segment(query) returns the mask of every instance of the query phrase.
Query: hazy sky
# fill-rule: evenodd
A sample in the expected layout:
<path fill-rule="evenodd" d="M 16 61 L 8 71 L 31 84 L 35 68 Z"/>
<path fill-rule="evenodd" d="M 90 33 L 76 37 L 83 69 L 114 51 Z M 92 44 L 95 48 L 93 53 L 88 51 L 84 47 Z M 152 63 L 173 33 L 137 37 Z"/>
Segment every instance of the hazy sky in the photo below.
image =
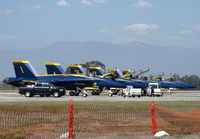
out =
<path fill-rule="evenodd" d="M 115 43 L 128 43 L 132 41 L 139 41 L 162 46 L 200 47 L 200 0 L 0 0 L 0 49 L 14 49 L 19 48 L 23 49 L 44 47 L 58 41 L 73 41 L 77 42 L 86 41 L 105 41 Z"/>

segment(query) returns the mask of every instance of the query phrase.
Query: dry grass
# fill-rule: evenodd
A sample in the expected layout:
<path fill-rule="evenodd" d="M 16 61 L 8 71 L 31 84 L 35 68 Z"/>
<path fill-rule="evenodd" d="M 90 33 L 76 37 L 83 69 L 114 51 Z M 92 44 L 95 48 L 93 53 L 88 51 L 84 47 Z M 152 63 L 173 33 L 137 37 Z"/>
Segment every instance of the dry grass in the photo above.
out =
<path fill-rule="evenodd" d="M 151 136 L 150 103 L 148 102 L 76 102 L 74 106 L 74 132 L 77 138 L 130 138 L 142 136 L 143 138 Z M 63 103 L 57 103 L 53 102 L 55 103 L 50 103 L 14 105 L 0 105 L 0 138 L 11 139 L 9 138 L 20 139 L 29 138 L 34 139 L 45 138 L 50 139 L 59 138 L 62 133 L 67 133 L 68 129 L 68 109 L 67 104 Z M 183 137 L 182 135 L 188 136 L 189 134 L 200 133 L 200 103 L 196 102 L 190 103 L 190 108 L 188 105 L 189 112 L 184 106 L 179 103 L 175 102 L 170 102 L 166 103 L 160 102 L 156 102 L 156 110 L 157 124 L 158 130 L 164 130 L 166 131 L 175 138 Z M 194 105 L 193 109 L 197 110 L 191 110 L 192 105 Z M 178 107 L 179 111 L 173 110 Z M 182 104 L 188 103 L 186 102 L 182 102 Z"/>

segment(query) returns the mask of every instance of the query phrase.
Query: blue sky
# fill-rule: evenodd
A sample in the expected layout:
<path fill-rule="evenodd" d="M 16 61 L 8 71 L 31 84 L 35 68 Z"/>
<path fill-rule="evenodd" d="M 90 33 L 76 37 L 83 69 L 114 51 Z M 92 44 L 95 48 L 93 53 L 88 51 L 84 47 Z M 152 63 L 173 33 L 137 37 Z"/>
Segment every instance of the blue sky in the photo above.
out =
<path fill-rule="evenodd" d="M 19 49 L 40 48 L 59 41 L 72 41 L 76 42 L 89 41 L 104 41 L 119 44 L 128 43 L 134 41 L 139 41 L 155 45 L 173 47 L 173 46 L 188 47 L 200 47 L 200 7 L 200 0 L 0 0 L 0 50 L 7 49 Z"/>

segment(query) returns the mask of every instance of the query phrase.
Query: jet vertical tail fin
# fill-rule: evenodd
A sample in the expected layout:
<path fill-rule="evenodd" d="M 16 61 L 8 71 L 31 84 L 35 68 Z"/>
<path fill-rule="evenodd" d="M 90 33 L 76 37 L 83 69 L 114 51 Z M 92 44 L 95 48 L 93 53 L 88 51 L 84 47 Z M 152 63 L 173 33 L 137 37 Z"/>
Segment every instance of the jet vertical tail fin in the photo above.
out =
<path fill-rule="evenodd" d="M 69 65 L 67 69 L 67 71 L 71 74 L 86 74 L 86 72 L 84 68 L 80 65 L 76 64 L 78 65 Z"/>
<path fill-rule="evenodd" d="M 104 76 L 102 75 L 106 74 L 104 70 L 100 67 L 88 67 L 89 72 L 95 76 Z"/>
<path fill-rule="evenodd" d="M 135 70 L 122 70 L 123 76 L 122 74 L 122 78 L 129 79 L 133 76 L 131 75 L 135 73 Z"/>
<path fill-rule="evenodd" d="M 46 68 L 47 72 L 47 74 L 66 74 L 66 73 L 59 63 L 45 63 Z"/>
<path fill-rule="evenodd" d="M 13 64 L 15 72 L 17 78 L 37 78 L 36 75 L 38 75 L 38 74 L 34 68 L 32 66 L 29 61 L 15 60 L 11 61 L 13 62 Z"/>
<path fill-rule="evenodd" d="M 88 67 L 89 72 L 92 74 L 94 75 L 92 76 L 98 76 L 104 78 L 115 78 L 119 76 L 117 72 L 117 69 L 109 69 L 109 72 L 107 72 L 103 69 L 100 67 Z"/>
<path fill-rule="evenodd" d="M 132 76 L 133 80 L 135 78 L 137 78 L 141 75 L 145 73 L 150 71 L 149 68 L 145 68 L 145 69 L 139 71 L 139 73 L 133 74 Z"/>

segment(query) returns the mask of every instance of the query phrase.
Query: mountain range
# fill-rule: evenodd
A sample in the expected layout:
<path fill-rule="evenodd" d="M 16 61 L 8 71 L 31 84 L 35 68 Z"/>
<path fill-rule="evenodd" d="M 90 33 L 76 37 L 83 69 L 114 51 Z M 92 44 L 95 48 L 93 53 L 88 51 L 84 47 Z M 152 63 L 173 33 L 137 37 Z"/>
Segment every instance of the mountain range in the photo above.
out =
<path fill-rule="evenodd" d="M 113 44 L 105 42 L 92 41 L 82 42 L 70 42 L 60 41 L 42 48 L 33 49 L 17 50 L 0 50 L 0 80 L 5 77 L 11 76 L 15 76 L 13 66 L 11 61 L 14 59 L 21 60 L 26 60 L 30 61 L 33 66 L 39 74 L 46 74 L 46 70 L 44 64 L 46 62 L 56 62 L 61 64 L 64 69 L 70 64 L 81 64 L 85 63 L 89 61 L 96 60 L 100 61 L 106 65 L 106 67 L 117 67 L 123 69 L 132 69 L 139 70 L 146 67 L 150 67 L 150 74 L 157 74 L 163 72 L 167 74 L 173 73 L 177 73 L 181 75 L 187 74 L 191 75 L 192 74 L 200 75 L 199 73 L 200 69 L 200 48 L 195 48 L 169 47 L 157 46 L 139 42 L 134 42 L 127 44 Z"/>

